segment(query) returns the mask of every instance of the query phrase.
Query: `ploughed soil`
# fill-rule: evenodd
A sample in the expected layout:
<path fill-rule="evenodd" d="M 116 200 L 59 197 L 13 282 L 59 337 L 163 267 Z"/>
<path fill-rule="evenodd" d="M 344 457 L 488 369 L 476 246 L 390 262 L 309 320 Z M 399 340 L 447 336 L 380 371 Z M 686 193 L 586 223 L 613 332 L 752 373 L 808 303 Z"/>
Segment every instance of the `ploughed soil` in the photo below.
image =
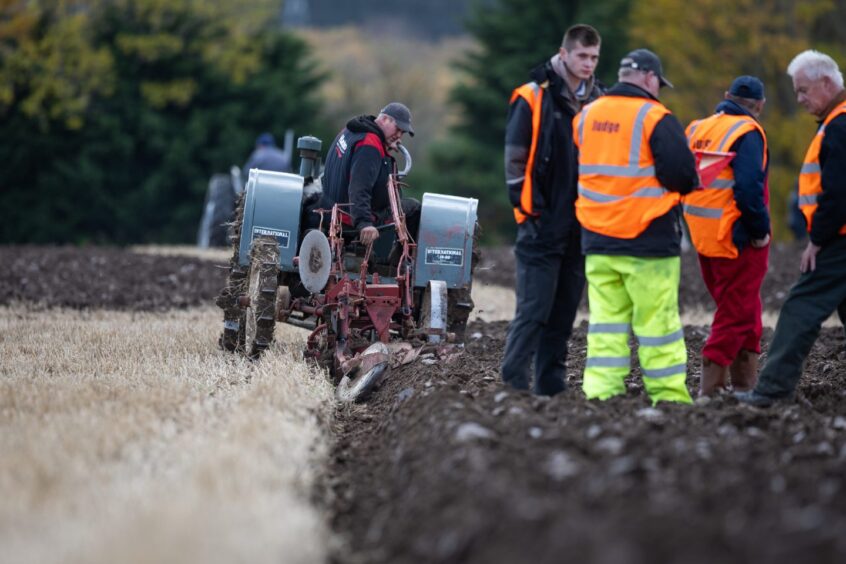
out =
<path fill-rule="evenodd" d="M 465 352 L 449 359 L 425 358 L 393 370 L 366 404 L 339 407 L 334 427 L 336 443 L 322 489 L 314 493 L 328 511 L 334 528 L 347 541 L 334 552 L 335 563 L 468 562 L 491 563 L 540 562 L 654 563 L 659 562 L 846 562 L 846 344 L 841 328 L 825 328 L 808 361 L 797 400 L 766 411 L 739 405 L 726 395 L 700 405 L 649 405 L 636 367 L 624 397 L 604 402 L 586 401 L 579 385 L 586 352 L 586 323 L 577 327 L 569 348 L 569 391 L 550 399 L 505 390 L 498 379 L 507 323 L 474 322 L 469 328 Z M 211 304 L 225 280 L 225 268 L 196 258 L 140 254 L 109 247 L 0 247 L 0 305 L 18 302 L 85 309 L 161 310 Z M 766 310 L 779 306 L 796 277 L 800 247 L 774 247 L 764 298 Z M 485 252 L 476 283 L 513 285 L 513 253 L 505 247 Z M 683 258 L 681 306 L 711 308 L 693 256 Z M 684 329 L 690 357 L 688 387 L 693 392 L 698 384 L 698 356 L 708 328 L 691 326 Z"/>
<path fill-rule="evenodd" d="M 210 304 L 223 286 L 227 275 L 226 265 L 217 265 L 213 262 L 185 256 L 168 256 L 137 253 L 118 248 L 57 246 L 53 247 L 25 246 L 0 246 L 0 305 L 23 302 L 45 307 L 89 308 L 140 311 L 155 311 L 204 305 Z"/>
<path fill-rule="evenodd" d="M 638 369 L 628 381 L 628 396 L 603 402 L 585 400 L 580 385 L 586 350 L 586 323 L 582 322 L 570 344 L 569 391 L 550 399 L 504 389 L 498 380 L 507 323 L 473 323 L 465 353 L 449 362 L 417 363 L 394 370 L 366 404 L 338 410 L 338 439 L 327 485 L 335 529 L 346 536 L 349 544 L 335 552 L 334 563 L 442 563 L 591 562 L 595 563 L 846 562 L 846 375 L 843 330 L 825 328 L 809 360 L 797 401 L 767 410 L 740 406 L 729 395 L 695 406 L 660 404 L 653 409 L 643 391 Z M 697 389 L 698 352 L 707 336 L 707 327 L 685 327 L 689 355 L 689 390 Z"/>
<path fill-rule="evenodd" d="M 507 324 L 476 322 L 469 327 L 466 352 L 451 360 L 431 359 L 394 369 L 366 404 L 338 409 L 338 439 L 326 485 L 334 527 L 348 542 L 333 553 L 335 563 L 440 563 L 591 562 L 595 563 L 846 562 L 846 366 L 846 343 L 842 329 L 824 329 L 810 356 L 796 401 L 766 410 L 740 405 L 728 394 L 690 406 L 662 404 L 651 406 L 643 389 L 634 353 L 627 396 L 604 402 L 586 401 L 580 387 L 586 352 L 586 322 L 577 327 L 569 345 L 569 391 L 550 399 L 504 389 L 499 376 Z M 765 309 L 777 310 L 797 276 L 801 245 L 774 246 L 763 296 Z M 475 282 L 513 286 L 514 262 L 511 248 L 486 249 Z M 713 308 L 699 273 L 695 253 L 682 257 L 681 309 Z M 709 328 L 692 326 L 684 328 L 689 357 L 687 386 L 693 394 L 698 387 L 699 355 Z M 772 331 L 764 334 L 764 359 Z"/>

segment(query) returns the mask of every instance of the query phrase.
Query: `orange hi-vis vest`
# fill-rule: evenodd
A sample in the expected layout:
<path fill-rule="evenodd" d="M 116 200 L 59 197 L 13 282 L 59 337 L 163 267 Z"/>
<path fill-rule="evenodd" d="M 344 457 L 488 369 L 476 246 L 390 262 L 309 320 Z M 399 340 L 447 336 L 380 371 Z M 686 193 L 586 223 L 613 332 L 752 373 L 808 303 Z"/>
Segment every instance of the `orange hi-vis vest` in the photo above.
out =
<path fill-rule="evenodd" d="M 523 223 L 529 216 L 534 214 L 533 203 L 533 190 L 532 175 L 539 137 L 542 108 L 542 99 L 549 82 L 545 82 L 541 85 L 535 82 L 530 82 L 519 87 L 513 91 L 509 103 L 513 104 L 518 96 L 523 98 L 528 104 L 532 114 L 532 135 L 530 148 L 525 170 L 521 193 L 520 207 L 514 207 L 514 216 L 518 224 Z"/>
<path fill-rule="evenodd" d="M 732 239 L 733 225 L 742 215 L 735 202 L 733 189 L 735 184 L 734 169 L 728 165 L 709 185 L 682 197 L 684 216 L 690 231 L 691 239 L 698 253 L 706 257 L 725 258 L 736 258 L 740 254 Z M 742 136 L 752 131 L 759 131 L 764 141 L 763 165 L 765 171 L 767 164 L 767 140 L 765 132 L 755 119 L 746 115 L 730 115 L 721 112 L 704 119 L 692 122 L 686 130 L 690 148 L 694 150 L 725 152 Z"/>
<path fill-rule="evenodd" d="M 806 219 L 807 229 L 811 231 L 813 216 L 818 206 L 817 201 L 818 195 L 823 192 L 821 166 L 819 160 L 819 155 L 826 127 L 831 121 L 840 115 L 846 114 L 846 101 L 832 110 L 818 130 L 807 151 L 799 176 L 799 206 Z M 839 229 L 839 234 L 846 234 L 846 224 Z"/>
<path fill-rule="evenodd" d="M 655 175 L 654 161 L 649 141 L 656 125 L 670 111 L 657 101 L 639 97 L 611 96 L 606 95 L 583 108 L 573 121 L 575 142 L 579 149 L 578 197 L 575 204 L 577 217 L 582 226 L 591 231 L 615 238 L 632 239 L 641 234 L 653 220 L 664 215 L 679 203 L 679 194 L 663 188 Z"/>

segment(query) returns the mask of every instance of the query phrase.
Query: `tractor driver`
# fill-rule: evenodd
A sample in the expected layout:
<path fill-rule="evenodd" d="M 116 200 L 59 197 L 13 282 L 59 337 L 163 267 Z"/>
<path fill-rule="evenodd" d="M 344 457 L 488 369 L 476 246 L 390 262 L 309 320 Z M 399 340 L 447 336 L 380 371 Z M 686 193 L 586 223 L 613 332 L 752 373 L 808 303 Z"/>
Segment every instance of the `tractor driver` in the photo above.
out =
<path fill-rule="evenodd" d="M 337 136 L 328 151 L 322 180 L 323 194 L 320 208 L 329 209 L 336 203 L 350 203 L 349 216 L 342 219 L 359 233 L 359 241 L 368 246 L 380 236 L 375 225 L 385 223 L 391 219 L 390 202 L 387 189 L 389 176 L 394 168 L 394 159 L 388 152 L 395 151 L 404 133 L 414 136 L 410 111 L 403 103 L 393 102 L 385 106 L 377 116 L 363 115 L 351 119 Z M 416 238 L 420 219 L 421 203 L 413 198 L 401 198 L 401 205 L 406 217 L 406 224 L 410 235 Z"/>

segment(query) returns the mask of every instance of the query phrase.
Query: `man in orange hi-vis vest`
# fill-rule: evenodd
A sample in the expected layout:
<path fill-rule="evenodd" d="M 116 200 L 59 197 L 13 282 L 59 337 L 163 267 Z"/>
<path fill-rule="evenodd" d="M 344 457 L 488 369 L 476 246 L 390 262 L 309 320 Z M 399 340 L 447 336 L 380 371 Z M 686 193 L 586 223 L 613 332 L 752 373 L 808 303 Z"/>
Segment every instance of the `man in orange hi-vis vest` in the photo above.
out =
<path fill-rule="evenodd" d="M 777 401 L 791 399 L 801 377 L 805 360 L 818 336 L 822 323 L 836 310 L 846 322 L 846 205 L 846 91 L 842 74 L 836 62 L 829 56 L 812 49 L 796 55 L 786 71 L 792 78 L 798 103 L 818 119 L 819 127 L 807 151 L 799 176 L 799 205 L 806 218 L 810 240 L 800 260 L 801 275 L 781 309 L 766 363 L 753 390 L 734 394 L 741 402 L 765 408 Z"/>
<path fill-rule="evenodd" d="M 734 391 L 750 391 L 756 383 L 762 330 L 760 289 L 767 271 L 770 234 L 769 199 L 767 182 L 768 156 L 766 135 L 758 120 L 765 103 L 763 83 L 756 77 L 742 76 L 735 79 L 713 115 L 691 123 L 686 130 L 692 150 L 736 153 L 733 161 L 709 184 L 683 198 L 684 215 L 699 259 L 702 276 L 716 306 L 710 334 L 702 351 L 702 367 L 699 396 L 707 396 L 727 387 L 729 376 Z"/>
<path fill-rule="evenodd" d="M 587 358 L 583 386 L 586 397 L 603 400 L 626 393 L 624 380 L 630 371 L 629 334 L 633 332 L 639 344 L 638 354 L 645 388 L 654 404 L 660 401 L 692 403 L 686 384 L 687 355 L 678 308 L 680 269 L 680 197 L 700 184 L 694 158 L 687 144 L 681 124 L 657 98 L 661 86 L 672 86 L 664 76 L 660 60 L 650 50 L 638 49 L 625 56 L 620 62 L 619 81 L 606 95 L 586 106 L 574 120 L 575 141 L 579 149 L 579 171 L 576 213 L 582 227 L 582 249 L 584 253 L 590 312 Z"/>
<path fill-rule="evenodd" d="M 517 299 L 515 316 L 509 326 L 502 368 L 502 377 L 505 384 L 516 389 L 527 389 L 531 384 L 530 368 L 534 366 L 534 393 L 551 396 L 565 390 L 567 344 L 584 287 L 584 261 L 579 242 L 580 228 L 575 216 L 577 158 L 572 139 L 572 118 L 585 104 L 597 98 L 601 93 L 593 74 L 599 59 L 600 36 L 592 26 L 577 24 L 568 29 L 557 53 L 530 72 L 531 81 L 515 89 L 511 97 L 505 136 L 505 178 L 517 225 L 515 252 L 517 267 L 516 293 Z"/>

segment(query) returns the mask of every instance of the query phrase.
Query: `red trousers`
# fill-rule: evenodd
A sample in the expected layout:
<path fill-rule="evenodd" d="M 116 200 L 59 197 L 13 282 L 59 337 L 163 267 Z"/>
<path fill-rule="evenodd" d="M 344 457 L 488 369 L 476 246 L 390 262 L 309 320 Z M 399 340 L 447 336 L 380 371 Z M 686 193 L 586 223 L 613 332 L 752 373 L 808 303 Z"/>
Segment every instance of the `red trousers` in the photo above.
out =
<path fill-rule="evenodd" d="M 711 258 L 699 255 L 700 266 L 705 284 L 716 303 L 716 309 L 710 334 L 702 351 L 702 355 L 715 363 L 723 366 L 730 365 L 742 348 L 760 354 L 760 342 L 762 331 L 762 305 L 760 293 L 762 283 L 768 267 L 769 246 L 762 248 L 756 248 L 749 246 L 742 251 L 736 259 Z"/>

